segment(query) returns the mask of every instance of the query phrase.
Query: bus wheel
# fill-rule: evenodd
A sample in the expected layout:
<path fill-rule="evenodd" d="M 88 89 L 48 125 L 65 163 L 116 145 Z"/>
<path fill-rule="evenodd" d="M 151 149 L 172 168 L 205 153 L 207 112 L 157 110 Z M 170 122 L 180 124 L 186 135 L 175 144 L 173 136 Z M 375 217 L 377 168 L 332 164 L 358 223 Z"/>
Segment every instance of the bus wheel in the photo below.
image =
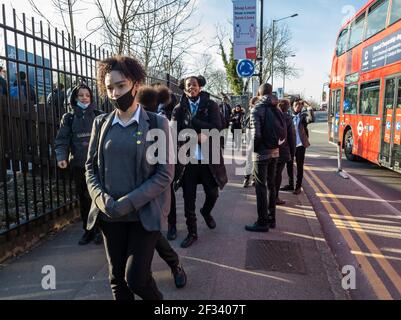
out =
<path fill-rule="evenodd" d="M 351 161 L 355 161 L 357 160 L 357 156 L 356 156 L 352 153 L 354 141 L 353 137 L 352 130 L 348 130 L 345 136 L 344 143 L 344 150 L 347 160 Z"/>

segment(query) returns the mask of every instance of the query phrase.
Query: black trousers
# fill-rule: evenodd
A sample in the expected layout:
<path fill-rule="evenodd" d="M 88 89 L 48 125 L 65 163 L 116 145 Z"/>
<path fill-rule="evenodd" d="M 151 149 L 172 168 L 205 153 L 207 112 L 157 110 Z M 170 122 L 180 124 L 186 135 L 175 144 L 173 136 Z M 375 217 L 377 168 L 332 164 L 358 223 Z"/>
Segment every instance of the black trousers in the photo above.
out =
<path fill-rule="evenodd" d="M 210 170 L 209 165 L 201 164 L 188 164 L 185 170 L 183 181 L 183 185 L 184 207 L 187 227 L 190 234 L 197 234 L 196 202 L 197 190 L 197 185 L 202 183 L 206 196 L 205 202 L 201 210 L 202 214 L 206 216 L 210 215 L 216 203 L 219 196 L 219 191 L 218 186 Z"/>
<path fill-rule="evenodd" d="M 85 176 L 85 169 L 83 168 L 73 168 L 72 172 L 73 178 L 75 184 L 76 190 L 77 195 L 80 202 L 80 211 L 83 225 L 83 229 L 86 231 L 87 222 L 92 200 L 91 200 L 87 187 Z"/>
<path fill-rule="evenodd" d="M 171 202 L 170 211 L 168 217 L 168 224 L 174 226 L 176 226 L 177 221 L 176 204 L 176 197 L 173 182 L 170 187 L 171 189 Z"/>
<path fill-rule="evenodd" d="M 159 239 L 157 241 L 155 249 L 159 255 L 168 265 L 171 268 L 177 267 L 179 264 L 179 258 L 177 254 L 174 250 L 170 245 L 170 244 L 160 231 Z"/>
<path fill-rule="evenodd" d="M 286 163 L 287 172 L 290 186 L 294 186 L 294 159 L 292 159 L 292 160 Z"/>
<path fill-rule="evenodd" d="M 304 172 L 304 166 L 305 160 L 306 148 L 302 146 L 296 148 L 295 161 L 296 161 L 297 171 L 297 177 L 296 188 L 300 188 L 302 187 Z M 291 162 L 291 166 L 289 162 L 287 165 L 287 170 L 289 178 L 290 185 L 294 185 L 294 173 L 293 162 Z"/>
<path fill-rule="evenodd" d="M 264 161 L 259 161 L 254 163 L 254 173 L 256 185 L 255 184 L 257 201 L 258 221 L 261 224 L 265 224 L 269 221 L 269 216 L 271 217 L 275 216 L 276 206 L 276 172 L 278 159 L 275 158 Z M 269 199 L 269 204 L 267 203 L 268 197 Z M 269 193 L 269 197 L 268 196 L 267 193 Z"/>
<path fill-rule="evenodd" d="M 282 174 L 287 163 L 286 162 L 282 162 L 278 161 L 277 165 L 276 174 L 275 184 L 276 190 L 276 198 L 279 198 L 279 193 L 282 182 Z"/>
<path fill-rule="evenodd" d="M 233 127 L 231 131 L 233 135 L 233 140 L 234 148 L 240 148 L 242 141 L 242 131 L 241 127 L 235 127 L 234 129 Z"/>
<path fill-rule="evenodd" d="M 114 300 L 135 300 L 134 293 L 144 300 L 162 300 L 163 296 L 157 287 L 151 272 L 151 266 L 157 241 L 160 239 L 160 232 L 149 232 L 145 230 L 140 222 L 112 222 L 110 223 L 102 221 L 100 224 L 100 228 L 103 234 L 107 258 L 109 265 L 109 277 Z"/>

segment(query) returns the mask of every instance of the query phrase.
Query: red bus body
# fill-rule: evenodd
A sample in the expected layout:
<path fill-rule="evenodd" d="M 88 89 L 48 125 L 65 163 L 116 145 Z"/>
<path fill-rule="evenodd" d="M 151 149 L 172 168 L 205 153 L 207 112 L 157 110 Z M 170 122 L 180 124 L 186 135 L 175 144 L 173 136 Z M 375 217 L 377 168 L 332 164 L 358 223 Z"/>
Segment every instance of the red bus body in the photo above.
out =
<path fill-rule="evenodd" d="M 401 173 L 401 124 L 401 20 L 391 21 L 398 13 L 392 15 L 392 6 L 401 6 L 401 0 L 371 0 L 341 29 L 332 64 L 330 84 L 329 123 L 329 140 L 334 143 L 339 143 L 347 150 L 346 154 L 348 159 L 358 156 Z M 368 38 L 368 21 L 372 21 L 372 17 L 367 15 L 376 10 L 381 12 L 383 17 L 386 3 L 388 3 L 388 10 L 385 29 Z M 350 49 L 351 36 L 361 30 L 355 26 L 364 19 L 362 42 Z"/>

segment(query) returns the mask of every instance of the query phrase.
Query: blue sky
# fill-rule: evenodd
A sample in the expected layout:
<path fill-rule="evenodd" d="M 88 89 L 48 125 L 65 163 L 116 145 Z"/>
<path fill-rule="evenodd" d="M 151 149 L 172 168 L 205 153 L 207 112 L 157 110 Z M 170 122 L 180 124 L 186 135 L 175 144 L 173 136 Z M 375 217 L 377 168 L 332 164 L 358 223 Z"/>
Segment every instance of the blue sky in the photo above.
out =
<path fill-rule="evenodd" d="M 331 66 L 331 62 L 337 35 L 344 20 L 362 7 L 369 0 L 264 0 L 265 5 L 264 18 L 266 24 L 270 23 L 272 19 L 278 19 L 298 12 L 299 16 L 279 23 L 286 23 L 292 32 L 293 38 L 292 43 L 297 56 L 295 58 L 291 58 L 295 66 L 301 70 L 299 79 L 286 80 L 286 88 L 290 91 L 304 94 L 306 98 L 312 97 L 320 102 L 323 83 L 327 82 Z M 215 65 L 223 69 L 222 63 L 216 47 L 209 47 L 216 43 L 215 36 L 217 23 L 225 27 L 227 31 L 231 36 L 232 28 L 229 22 L 232 21 L 232 0 L 195 0 L 197 4 L 198 9 L 192 20 L 194 24 L 200 21 L 200 34 L 201 44 L 191 50 L 195 53 L 189 63 L 196 64 L 197 57 L 204 52 L 211 54 Z M 5 1 L 7 8 L 15 7 L 18 12 L 25 12 L 28 17 L 33 15 L 28 0 L 10 1 Z M 80 6 L 85 9 L 79 17 L 87 22 L 96 12 L 90 4 L 92 0 L 80 0 Z M 53 21 L 57 18 L 49 0 L 36 0 L 35 3 L 47 13 L 49 13 L 49 18 Z M 277 75 L 275 84 L 282 87 L 282 79 Z M 93 42 L 97 40 L 88 39 Z"/>
<path fill-rule="evenodd" d="M 292 43 L 297 56 L 291 59 L 295 66 L 301 70 L 299 79 L 294 79 L 286 82 L 286 87 L 291 91 L 303 93 L 307 98 L 312 97 L 320 101 L 323 83 L 328 81 L 328 77 L 331 67 L 331 62 L 337 35 L 344 20 L 357 11 L 368 1 L 366 0 L 306 0 L 302 1 L 296 0 L 264 0 L 264 19 L 266 24 L 270 23 L 272 19 L 278 19 L 298 12 L 299 16 L 279 23 L 286 23 L 292 32 L 293 38 Z M 229 23 L 232 19 L 232 0 L 199 0 L 199 12 L 206 35 L 215 34 L 215 22 L 225 25 L 230 34 L 232 29 Z M 283 86 L 278 74 L 274 84 Z"/>

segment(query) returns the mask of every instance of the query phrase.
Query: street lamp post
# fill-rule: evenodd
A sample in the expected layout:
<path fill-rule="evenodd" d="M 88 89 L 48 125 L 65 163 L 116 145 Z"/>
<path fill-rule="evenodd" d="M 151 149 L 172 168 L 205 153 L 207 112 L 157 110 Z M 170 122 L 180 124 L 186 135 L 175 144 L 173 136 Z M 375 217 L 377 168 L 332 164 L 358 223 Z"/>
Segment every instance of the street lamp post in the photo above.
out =
<path fill-rule="evenodd" d="M 285 95 L 285 85 L 286 69 L 286 58 L 284 58 L 284 62 L 283 75 L 283 92 Z M 291 55 L 288 57 L 296 57 L 296 55 Z"/>
<path fill-rule="evenodd" d="M 274 61 L 275 43 L 275 23 L 276 23 L 283 20 L 296 17 L 299 15 L 297 14 L 293 14 L 293 15 L 279 19 L 275 20 L 273 20 L 272 31 L 272 44 L 271 63 L 271 84 L 273 88 L 274 82 Z"/>

